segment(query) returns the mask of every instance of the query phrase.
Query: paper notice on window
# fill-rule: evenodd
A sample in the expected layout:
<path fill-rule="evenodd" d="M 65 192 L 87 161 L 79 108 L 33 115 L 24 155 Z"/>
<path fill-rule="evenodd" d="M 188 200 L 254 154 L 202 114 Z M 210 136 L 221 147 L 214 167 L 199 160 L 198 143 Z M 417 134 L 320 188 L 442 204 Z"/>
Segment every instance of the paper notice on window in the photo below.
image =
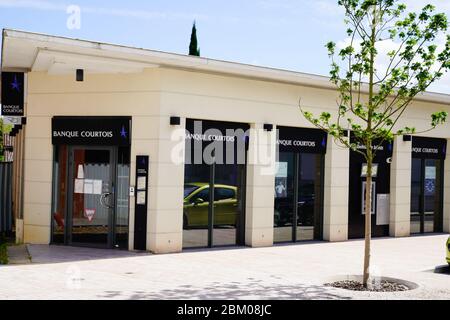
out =
<path fill-rule="evenodd" d="M 84 182 L 84 194 L 93 194 L 94 192 L 93 186 L 94 182 L 94 180 L 89 179 L 85 179 Z"/>
<path fill-rule="evenodd" d="M 102 193 L 102 180 L 93 180 L 93 194 L 97 194 L 98 195 Z"/>
<path fill-rule="evenodd" d="M 145 190 L 146 188 L 146 177 L 145 177 L 142 176 L 137 178 L 137 189 L 140 190 Z"/>
<path fill-rule="evenodd" d="M 141 205 L 145 205 L 146 201 L 146 196 L 145 198 L 146 192 L 144 191 L 138 191 L 136 197 L 136 204 Z"/>
<path fill-rule="evenodd" d="M 84 170 L 83 165 L 79 164 L 78 166 L 77 173 L 77 178 L 79 179 L 83 179 L 84 177 Z"/>
<path fill-rule="evenodd" d="M 85 193 L 84 192 L 84 179 L 75 179 L 74 189 L 74 193 L 79 194 Z"/>
<path fill-rule="evenodd" d="M 436 167 L 434 166 L 426 166 L 425 169 L 425 179 L 429 179 L 434 180 L 436 179 Z"/>
<path fill-rule="evenodd" d="M 280 178 L 284 178 L 288 176 L 288 162 L 277 162 L 276 165 L 276 177 Z"/>
<path fill-rule="evenodd" d="M 390 200 L 389 202 L 390 197 L 389 194 L 378 194 L 377 197 L 376 219 L 376 224 L 379 225 L 389 225 L 390 215 Z"/>

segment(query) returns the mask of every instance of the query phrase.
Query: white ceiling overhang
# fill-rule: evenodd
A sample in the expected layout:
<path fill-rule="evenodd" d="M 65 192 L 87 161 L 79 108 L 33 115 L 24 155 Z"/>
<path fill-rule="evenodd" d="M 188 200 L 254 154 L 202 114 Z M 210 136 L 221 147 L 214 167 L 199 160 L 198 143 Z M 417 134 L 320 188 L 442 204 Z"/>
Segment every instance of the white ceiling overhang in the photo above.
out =
<path fill-rule="evenodd" d="M 86 73 L 102 73 L 106 74 L 111 73 L 137 73 L 141 72 L 146 68 L 151 68 L 158 67 L 158 65 L 154 64 L 128 60 L 123 60 L 115 58 L 75 53 L 60 51 L 38 48 L 34 61 L 31 67 L 31 71 L 45 72 L 56 75 L 73 73 L 77 69 L 84 69 Z"/>

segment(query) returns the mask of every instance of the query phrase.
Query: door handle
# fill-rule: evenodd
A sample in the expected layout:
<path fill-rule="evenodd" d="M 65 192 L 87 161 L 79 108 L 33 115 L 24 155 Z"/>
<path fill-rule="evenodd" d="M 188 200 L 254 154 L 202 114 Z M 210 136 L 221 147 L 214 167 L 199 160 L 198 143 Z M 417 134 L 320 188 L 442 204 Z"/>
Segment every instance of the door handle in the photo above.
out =
<path fill-rule="evenodd" d="M 105 202 L 105 201 L 107 197 L 111 196 L 113 194 L 110 192 L 105 193 L 101 194 L 100 200 L 100 204 L 104 207 L 109 208 L 107 209 L 111 209 L 114 207 L 109 205 Z"/>

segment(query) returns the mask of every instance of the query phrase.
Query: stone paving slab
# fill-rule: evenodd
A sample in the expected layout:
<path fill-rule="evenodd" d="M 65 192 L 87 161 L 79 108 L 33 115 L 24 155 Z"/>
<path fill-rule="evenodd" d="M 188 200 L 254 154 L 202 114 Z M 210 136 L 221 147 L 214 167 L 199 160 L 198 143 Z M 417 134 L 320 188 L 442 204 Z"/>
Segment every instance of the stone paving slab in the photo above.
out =
<path fill-rule="evenodd" d="M 100 249 L 83 247 L 74 247 L 58 245 L 38 245 L 28 244 L 27 248 L 32 258 L 32 263 L 58 263 L 105 259 L 110 259 L 141 256 L 149 255 L 149 252 L 136 252 L 121 250 Z"/>
<path fill-rule="evenodd" d="M 8 262 L 10 265 L 21 264 L 30 264 L 31 262 L 28 250 L 26 245 L 12 245 L 7 247 L 8 257 Z"/>
<path fill-rule="evenodd" d="M 450 299 L 450 271 L 434 272 L 435 268 L 441 266 L 445 269 L 445 242 L 448 235 L 441 234 L 416 237 L 374 239 L 372 243 L 372 265 L 375 272 L 383 276 L 399 278 L 420 284 L 418 289 L 396 293 L 356 292 L 327 287 L 323 284 L 338 276 L 361 274 L 363 258 L 363 240 L 355 240 L 336 243 L 322 242 L 287 245 L 262 248 L 237 248 L 222 250 L 194 250 L 176 254 L 155 255 L 103 250 L 48 246 L 30 246 L 30 250 L 39 263 L 0 267 L 0 299 L 234 299 L 423 299 Z"/>

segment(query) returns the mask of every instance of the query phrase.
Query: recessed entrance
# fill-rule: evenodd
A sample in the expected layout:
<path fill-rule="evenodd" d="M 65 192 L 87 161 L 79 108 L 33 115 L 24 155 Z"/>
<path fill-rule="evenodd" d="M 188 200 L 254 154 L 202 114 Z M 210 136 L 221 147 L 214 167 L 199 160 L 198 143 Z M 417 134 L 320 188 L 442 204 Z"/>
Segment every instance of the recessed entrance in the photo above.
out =
<path fill-rule="evenodd" d="M 77 129 L 64 127 L 76 126 L 80 118 L 72 118 L 58 117 L 53 124 L 53 141 L 55 145 L 53 176 L 52 223 L 52 243 L 58 243 L 70 245 L 106 248 L 128 248 L 129 180 L 130 152 L 128 144 L 129 126 L 129 118 L 97 119 L 86 117 Z M 117 145 L 111 145 L 115 136 L 122 136 L 123 142 L 119 138 Z M 85 145 L 70 144 L 83 141 Z M 100 121 L 100 130 L 95 123 Z M 97 145 L 103 141 L 105 145 Z"/>
<path fill-rule="evenodd" d="M 115 151 L 112 147 L 108 148 L 90 147 L 71 147 L 69 150 L 69 173 L 68 220 L 69 224 L 68 237 L 69 244 L 84 244 L 92 246 L 108 247 L 112 247 L 114 233 L 113 230 L 113 218 L 115 213 L 114 196 L 114 188 L 116 184 L 114 172 L 115 166 L 115 159 L 113 158 Z"/>
<path fill-rule="evenodd" d="M 429 138 L 414 137 L 412 143 L 411 189 L 411 202 L 410 231 L 412 234 L 419 233 L 442 232 L 443 228 L 443 169 L 446 146 L 446 140 Z"/>
<path fill-rule="evenodd" d="M 390 165 L 393 148 L 393 143 L 384 141 L 383 144 L 376 140 L 373 145 L 373 149 L 376 150 L 372 172 L 372 187 L 371 214 L 371 237 L 381 237 L 389 235 L 389 219 L 390 215 L 389 211 L 390 191 Z M 365 200 L 367 161 L 363 155 L 355 151 L 350 151 L 349 178 L 348 213 L 348 237 L 351 239 L 365 237 Z M 351 143 L 357 143 L 352 132 L 350 138 Z M 365 150 L 365 146 L 358 143 L 357 149 Z"/>
<path fill-rule="evenodd" d="M 277 143 L 279 150 L 277 162 L 277 171 L 275 176 L 274 225 L 274 242 L 292 242 L 308 240 L 322 240 L 323 210 L 323 184 L 324 154 L 326 150 L 326 133 L 320 130 L 314 129 L 279 127 Z"/>

